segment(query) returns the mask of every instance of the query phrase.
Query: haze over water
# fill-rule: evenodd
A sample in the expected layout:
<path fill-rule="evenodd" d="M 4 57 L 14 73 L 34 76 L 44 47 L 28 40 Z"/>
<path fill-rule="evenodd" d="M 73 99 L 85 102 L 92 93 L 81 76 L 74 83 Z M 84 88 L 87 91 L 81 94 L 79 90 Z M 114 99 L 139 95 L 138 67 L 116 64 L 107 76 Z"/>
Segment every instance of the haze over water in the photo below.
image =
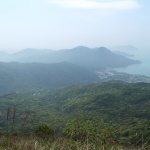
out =
<path fill-rule="evenodd" d="M 114 69 L 119 72 L 123 72 L 131 74 L 136 74 L 148 76 L 150 77 L 150 52 L 148 50 L 144 51 L 140 51 L 139 49 L 139 51 L 135 53 L 134 51 L 134 56 L 129 58 L 133 59 L 142 61 L 141 62 L 140 64 L 131 65 L 127 67 L 119 68 Z"/>

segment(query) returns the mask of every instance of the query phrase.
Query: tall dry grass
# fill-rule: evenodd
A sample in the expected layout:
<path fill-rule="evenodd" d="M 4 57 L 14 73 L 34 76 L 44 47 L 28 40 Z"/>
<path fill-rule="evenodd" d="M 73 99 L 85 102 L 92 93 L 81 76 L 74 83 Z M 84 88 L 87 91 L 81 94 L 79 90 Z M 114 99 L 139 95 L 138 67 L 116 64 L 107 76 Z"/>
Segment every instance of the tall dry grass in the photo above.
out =
<path fill-rule="evenodd" d="M 75 141 L 63 137 L 59 137 L 54 140 L 50 138 L 46 140 L 44 140 L 40 138 L 33 135 L 25 135 L 25 134 L 19 135 L 11 135 L 10 142 L 9 140 L 9 145 L 8 147 L 6 143 L 7 139 L 8 138 L 4 135 L 0 135 L 0 150 L 6 150 L 4 149 L 13 150 L 149 150 L 150 148 L 150 147 L 146 146 L 136 147 L 137 148 L 131 146 L 131 147 L 116 146 L 112 146 L 108 148 L 106 145 L 100 145 L 98 146 L 94 144 L 90 143 L 89 144 L 87 139 L 85 142 Z"/>

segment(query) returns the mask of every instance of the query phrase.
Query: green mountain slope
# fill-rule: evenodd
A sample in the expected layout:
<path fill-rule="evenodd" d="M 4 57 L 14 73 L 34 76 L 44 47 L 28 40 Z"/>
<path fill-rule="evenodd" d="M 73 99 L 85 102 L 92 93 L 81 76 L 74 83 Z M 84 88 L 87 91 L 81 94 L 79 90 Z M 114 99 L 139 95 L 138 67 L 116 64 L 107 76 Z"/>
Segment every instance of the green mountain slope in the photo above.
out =
<path fill-rule="evenodd" d="M 28 94 L 19 94 L 5 95 L 0 97 L 1 104 L 1 108 L 0 117 L 1 123 L 0 121 L 1 130 L 6 130 L 5 125 L 6 111 L 8 106 L 15 107 L 17 108 L 16 124 L 19 125 L 15 128 L 20 128 L 23 119 L 28 111 L 30 112 L 29 120 L 24 130 L 27 131 L 33 129 L 32 123 L 33 124 L 44 122 L 50 123 L 53 127 L 62 129 L 70 118 L 75 117 L 78 111 L 79 116 L 83 115 L 87 118 L 91 119 L 95 116 L 100 122 L 104 122 L 114 129 L 115 135 L 118 137 L 116 138 L 122 140 L 125 142 L 136 142 L 136 139 L 141 139 L 142 135 L 146 141 L 148 140 L 150 133 L 150 120 L 149 122 L 150 114 L 150 109 L 149 111 L 150 103 L 150 84 L 142 83 L 128 83 L 117 81 L 109 81 L 111 82 L 100 83 L 88 85 L 82 86 L 84 85 L 69 86 L 69 87 L 52 90 L 48 92 L 37 93 L 26 95 Z M 9 118 L 13 115 L 13 111 L 12 111 Z M 9 122 L 11 125 L 11 120 Z"/>
<path fill-rule="evenodd" d="M 19 91 L 20 92 L 33 90 L 38 89 L 36 90 L 43 89 L 49 89 L 69 85 L 83 83 L 81 84 L 91 83 L 99 80 L 95 73 L 92 73 L 83 68 L 76 65 L 65 62 L 61 63 L 50 64 L 30 63 L 23 63 L 25 64 L 19 63 L 0 63 L 0 93 L 6 93 Z"/>

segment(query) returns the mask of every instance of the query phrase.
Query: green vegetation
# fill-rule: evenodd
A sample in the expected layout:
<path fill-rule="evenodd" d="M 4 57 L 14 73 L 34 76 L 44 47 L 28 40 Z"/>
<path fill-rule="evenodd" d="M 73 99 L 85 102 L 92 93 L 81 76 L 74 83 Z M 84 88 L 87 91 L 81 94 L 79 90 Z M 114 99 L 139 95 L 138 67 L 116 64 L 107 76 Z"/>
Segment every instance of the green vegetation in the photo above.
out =
<path fill-rule="evenodd" d="M 42 138 L 46 138 L 49 137 L 47 138 L 52 137 L 54 136 L 54 130 L 47 124 L 40 124 L 40 125 L 36 127 L 34 132 L 35 132 L 36 135 L 42 137 Z"/>
<path fill-rule="evenodd" d="M 17 91 L 20 92 L 38 91 L 42 89 L 51 89 L 53 88 L 66 86 L 74 84 L 82 84 L 93 83 L 94 81 L 98 81 L 99 79 L 96 74 L 83 68 L 73 64 L 65 62 L 59 63 L 50 64 L 34 63 L 15 63 L 17 62 L 9 63 L 4 63 L 0 62 L 0 94 L 7 93 L 12 93 Z"/>
<path fill-rule="evenodd" d="M 146 83 L 127 83 L 119 81 L 110 81 L 108 82 L 98 83 L 87 85 L 75 85 L 63 88 L 55 89 L 48 91 L 43 91 L 40 93 L 15 93 L 3 95 L 0 96 L 0 132 L 9 135 L 13 133 L 22 134 L 20 133 L 28 134 L 33 136 L 33 142 L 37 137 L 37 141 L 41 143 L 40 138 L 45 139 L 47 144 L 49 138 L 51 138 L 51 142 L 50 146 L 62 139 L 61 138 L 63 135 L 63 140 L 62 145 L 67 139 L 69 144 L 81 147 L 83 147 L 88 144 L 91 146 L 98 146 L 97 149 L 103 146 L 107 149 L 111 148 L 113 144 L 117 146 L 123 145 L 124 147 L 133 146 L 145 147 L 149 145 L 150 131 L 150 120 L 149 122 L 150 114 L 150 84 Z M 3 137 L 7 139 L 7 135 Z"/>

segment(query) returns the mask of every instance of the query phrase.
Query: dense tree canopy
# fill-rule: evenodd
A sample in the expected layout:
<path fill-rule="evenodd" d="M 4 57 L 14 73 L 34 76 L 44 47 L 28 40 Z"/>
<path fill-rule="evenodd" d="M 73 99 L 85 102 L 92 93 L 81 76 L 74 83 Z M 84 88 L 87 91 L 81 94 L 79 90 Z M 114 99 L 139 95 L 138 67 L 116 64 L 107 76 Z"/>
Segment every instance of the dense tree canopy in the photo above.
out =
<path fill-rule="evenodd" d="M 28 132 L 32 131 L 39 123 L 48 123 L 54 128 L 60 131 L 65 127 L 66 122 L 73 118 L 77 115 L 77 110 L 80 117 L 82 115 L 90 121 L 94 117 L 98 120 L 106 123 L 113 127 L 113 131 L 118 138 L 127 141 L 131 141 L 135 142 L 136 138 L 141 138 L 142 135 L 148 140 L 150 133 L 150 128 L 149 124 L 150 112 L 149 108 L 150 106 L 150 84 L 144 83 L 127 83 L 119 81 L 109 81 L 111 82 L 98 83 L 87 85 L 79 85 L 71 86 L 63 88 L 55 89 L 48 91 L 42 91 L 39 93 L 20 93 L 1 95 L 0 100 L 1 103 L 0 108 L 0 128 L 1 132 L 6 131 L 6 123 L 10 124 L 9 125 L 9 133 L 12 129 L 12 123 L 14 111 L 14 108 L 16 108 L 15 120 L 13 124 L 14 128 L 13 130 Z M 7 121 L 6 116 L 8 107 L 11 107 L 10 113 Z M 24 125 L 24 119 L 28 119 L 27 120 Z"/>

